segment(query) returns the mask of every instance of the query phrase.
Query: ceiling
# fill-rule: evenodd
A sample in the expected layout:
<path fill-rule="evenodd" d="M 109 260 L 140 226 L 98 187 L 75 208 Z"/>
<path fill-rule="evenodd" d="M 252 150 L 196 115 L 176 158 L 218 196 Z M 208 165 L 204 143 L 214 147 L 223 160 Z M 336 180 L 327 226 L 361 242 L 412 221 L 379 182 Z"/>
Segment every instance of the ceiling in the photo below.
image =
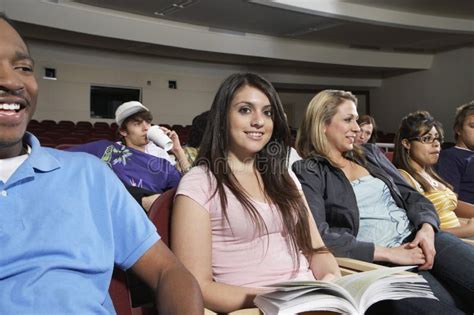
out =
<path fill-rule="evenodd" d="M 363 23 L 291 11 L 240 0 L 108 0 L 76 0 L 75 2 L 174 21 L 206 26 L 216 30 L 259 34 L 303 40 L 314 41 L 352 47 L 357 47 L 381 50 L 393 50 L 426 53 L 438 52 L 474 44 L 474 34 L 455 34 L 447 32 L 425 31 Z M 354 3 L 413 12 L 421 12 L 425 11 L 430 14 L 474 19 L 474 0 L 456 0 L 456 6 L 449 1 L 443 0 L 393 0 L 389 1 L 367 0 L 355 0 Z M 180 3 L 184 7 L 178 10 Z"/>
<path fill-rule="evenodd" d="M 295 11 L 285 8 L 271 6 L 270 2 L 262 4 L 241 0 L 56 0 L 48 1 L 72 2 L 160 19 L 203 26 L 214 32 L 263 34 L 267 36 L 280 37 L 301 41 L 321 43 L 336 47 L 346 47 L 373 51 L 402 52 L 432 54 L 474 45 L 474 26 L 472 32 L 467 32 L 437 29 L 422 29 L 404 25 L 391 25 L 353 18 Z M 35 25 L 23 22 L 18 27 L 29 38 L 38 39 L 84 46 L 165 57 L 263 67 L 283 68 L 290 71 L 328 75 L 379 78 L 397 75 L 414 70 L 377 67 L 361 67 L 286 60 L 201 51 L 154 44 L 102 37 Z M 393 0 L 389 1 L 369 0 L 339 0 L 347 4 L 365 6 L 404 13 L 415 13 L 457 19 L 465 19 L 474 21 L 474 0 L 456 0 L 455 2 L 443 0 Z M 327 0 L 312 0 L 316 2 Z"/>

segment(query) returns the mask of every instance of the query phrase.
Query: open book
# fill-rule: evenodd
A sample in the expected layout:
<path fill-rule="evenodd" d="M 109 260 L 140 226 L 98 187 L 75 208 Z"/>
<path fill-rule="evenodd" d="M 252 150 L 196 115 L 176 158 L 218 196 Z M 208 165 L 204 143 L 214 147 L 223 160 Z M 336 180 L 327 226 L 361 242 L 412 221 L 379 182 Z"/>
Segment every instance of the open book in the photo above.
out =
<path fill-rule="evenodd" d="M 412 266 L 400 266 L 402 267 L 382 268 L 345 276 L 332 282 L 316 281 L 293 281 L 275 284 L 270 287 L 275 287 L 275 291 L 259 295 L 254 299 L 254 303 L 266 314 L 279 314 L 284 315 L 310 311 L 330 311 L 349 314 L 363 314 L 373 304 L 382 300 L 395 300 L 412 297 L 436 299 L 426 281 L 419 275 L 407 272 L 399 274 L 414 267 Z"/>

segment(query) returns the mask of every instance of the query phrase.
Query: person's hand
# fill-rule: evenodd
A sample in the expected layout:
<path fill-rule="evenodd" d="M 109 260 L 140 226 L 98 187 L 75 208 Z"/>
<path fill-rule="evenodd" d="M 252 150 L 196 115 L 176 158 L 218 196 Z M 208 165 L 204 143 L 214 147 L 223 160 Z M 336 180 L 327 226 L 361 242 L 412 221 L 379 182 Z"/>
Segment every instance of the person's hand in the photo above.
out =
<path fill-rule="evenodd" d="M 378 261 L 385 261 L 400 265 L 422 265 L 426 263 L 426 259 L 424 254 L 421 248 L 417 246 L 411 246 L 409 242 L 401 245 L 397 247 L 389 248 L 381 247 L 377 247 L 376 250 L 378 254 Z"/>
<path fill-rule="evenodd" d="M 173 143 L 173 147 L 171 150 L 172 153 L 176 158 L 179 165 L 179 168 L 183 175 L 186 172 L 190 169 L 191 165 L 187 158 L 185 152 L 180 143 L 179 137 L 177 133 L 164 127 L 160 127 L 163 132 L 171 139 Z"/>
<path fill-rule="evenodd" d="M 173 146 L 171 150 L 174 154 L 175 153 L 182 149 L 179 138 L 178 134 L 176 132 L 169 129 L 165 127 L 160 126 L 160 128 L 172 141 L 173 142 Z"/>
<path fill-rule="evenodd" d="M 432 226 L 428 223 L 424 223 L 421 228 L 416 234 L 415 238 L 412 242 L 408 243 L 409 248 L 420 248 L 423 252 L 426 261 L 418 268 L 421 270 L 428 270 L 432 268 L 434 263 L 434 259 L 436 252 L 434 244 L 434 231 Z"/>

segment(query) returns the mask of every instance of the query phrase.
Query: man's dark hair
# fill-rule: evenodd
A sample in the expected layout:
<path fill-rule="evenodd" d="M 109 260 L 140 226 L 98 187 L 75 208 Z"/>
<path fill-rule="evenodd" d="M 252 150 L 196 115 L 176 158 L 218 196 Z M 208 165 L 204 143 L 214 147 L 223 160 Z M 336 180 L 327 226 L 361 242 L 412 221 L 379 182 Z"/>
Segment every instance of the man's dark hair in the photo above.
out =
<path fill-rule="evenodd" d="M 13 28 L 18 34 L 25 44 L 28 52 L 29 54 L 29 47 L 24 38 L 21 34 L 21 33 L 18 29 L 15 24 L 16 24 L 13 20 L 9 19 L 4 12 L 0 12 L 0 20 L 3 20 Z"/>
<path fill-rule="evenodd" d="M 150 123 L 153 119 L 153 117 L 150 111 L 144 111 L 141 111 L 130 116 L 125 119 L 119 128 L 119 129 L 124 130 L 126 130 L 127 123 L 131 121 L 138 121 L 136 122 L 146 121 Z"/>
<path fill-rule="evenodd" d="M 188 146 L 198 148 L 200 145 L 205 131 L 207 126 L 208 121 L 209 111 L 205 111 L 197 116 L 193 119 L 191 128 L 187 143 Z"/>
<path fill-rule="evenodd" d="M 150 124 L 153 119 L 153 117 L 150 111 L 145 111 L 145 110 L 134 114 L 126 118 L 121 125 L 117 130 L 117 134 L 119 138 L 120 141 L 124 144 L 126 144 L 125 137 L 120 134 L 120 131 L 127 131 L 127 123 L 131 121 L 135 121 L 139 122 L 144 121 L 148 121 Z"/>
<path fill-rule="evenodd" d="M 474 114 L 474 101 L 470 101 L 469 103 L 462 105 L 457 108 L 456 113 L 454 125 L 453 127 L 455 140 L 457 141 L 459 137 L 458 132 L 459 131 L 463 128 L 464 123 L 467 117 Z"/>

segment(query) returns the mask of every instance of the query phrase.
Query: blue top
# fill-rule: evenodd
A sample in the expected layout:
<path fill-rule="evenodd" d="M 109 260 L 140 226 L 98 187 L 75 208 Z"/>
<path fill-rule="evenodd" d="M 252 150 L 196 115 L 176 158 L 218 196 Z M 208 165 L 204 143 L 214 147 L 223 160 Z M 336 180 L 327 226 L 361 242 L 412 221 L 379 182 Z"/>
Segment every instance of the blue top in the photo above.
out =
<path fill-rule="evenodd" d="M 108 166 L 112 168 L 115 173 L 126 186 L 130 186 L 142 188 L 155 193 L 161 193 L 177 186 L 180 180 L 181 176 L 177 169 L 168 160 L 145 153 L 119 143 L 106 140 L 100 140 L 68 148 L 68 151 L 85 152 L 92 154 L 106 162 Z"/>
<path fill-rule="evenodd" d="M 351 182 L 357 201 L 357 205 L 359 209 L 360 221 L 360 225 L 357 237 L 358 240 L 368 242 L 374 242 L 374 244 L 385 247 L 395 247 L 401 245 L 404 239 L 411 235 L 413 228 L 409 221 L 405 210 L 397 206 L 386 184 L 378 178 L 369 175 L 360 178 Z"/>
<path fill-rule="evenodd" d="M 453 186 L 454 190 L 458 195 L 458 199 L 470 203 L 474 203 L 474 151 L 454 147 L 441 151 L 437 167 L 437 171 L 442 178 L 443 178 Z"/>
<path fill-rule="evenodd" d="M 143 211 L 109 168 L 99 160 L 87 154 L 66 152 L 42 147 L 34 136 L 27 133 L 24 139 L 32 148 L 30 156 L 20 166 L 6 183 L 0 182 L 0 314 L 104 314 L 115 313 L 108 291 L 114 264 L 123 269 L 131 267 L 159 238 L 155 228 Z"/>

